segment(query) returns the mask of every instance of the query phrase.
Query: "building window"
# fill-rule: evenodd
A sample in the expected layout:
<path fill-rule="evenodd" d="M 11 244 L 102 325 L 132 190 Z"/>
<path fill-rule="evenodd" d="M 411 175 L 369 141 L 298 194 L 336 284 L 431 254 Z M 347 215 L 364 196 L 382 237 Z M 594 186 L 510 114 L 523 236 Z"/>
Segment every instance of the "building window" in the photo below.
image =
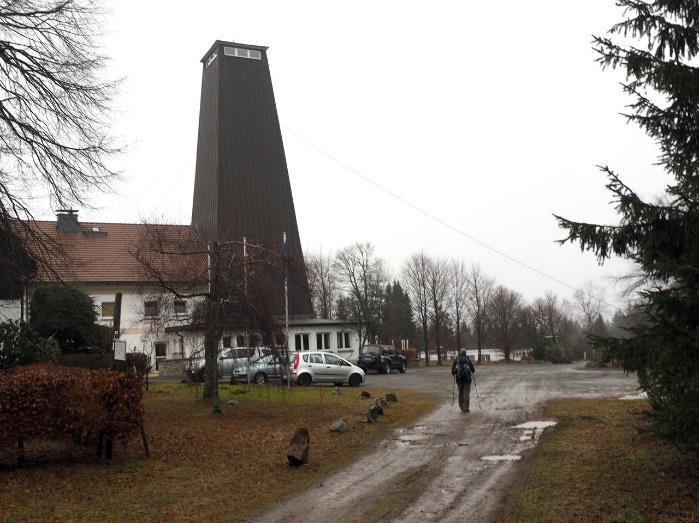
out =
<path fill-rule="evenodd" d="M 167 346 L 166 342 L 156 342 L 155 345 L 155 352 L 156 358 L 166 358 L 167 356 Z"/>
<path fill-rule="evenodd" d="M 245 340 L 244 336 L 240 335 L 236 337 L 236 346 L 239 347 L 244 347 L 245 345 Z"/>
<path fill-rule="evenodd" d="M 297 352 L 302 350 L 306 351 L 310 349 L 309 338 L 309 334 L 295 334 L 295 349 Z"/>
<path fill-rule="evenodd" d="M 159 316 L 159 305 L 157 301 L 148 301 L 144 303 L 144 312 L 146 318 L 153 318 Z"/>
<path fill-rule="evenodd" d="M 102 302 L 101 305 L 101 316 L 104 318 L 113 318 L 114 316 L 115 306 L 115 302 Z"/>
<path fill-rule="evenodd" d="M 348 332 L 338 332 L 337 335 L 337 345 L 338 349 L 351 348 L 350 339 L 350 333 Z"/>
<path fill-rule="evenodd" d="M 186 301 L 182 300 L 175 300 L 174 303 L 174 311 L 176 315 L 182 315 L 186 314 L 187 311 L 186 306 Z"/>
<path fill-rule="evenodd" d="M 231 336 L 224 336 L 222 340 L 223 342 L 223 346 L 224 348 L 228 348 L 232 347 L 232 341 Z"/>
<path fill-rule="evenodd" d="M 316 350 L 330 350 L 330 337 L 329 333 L 316 333 Z"/>

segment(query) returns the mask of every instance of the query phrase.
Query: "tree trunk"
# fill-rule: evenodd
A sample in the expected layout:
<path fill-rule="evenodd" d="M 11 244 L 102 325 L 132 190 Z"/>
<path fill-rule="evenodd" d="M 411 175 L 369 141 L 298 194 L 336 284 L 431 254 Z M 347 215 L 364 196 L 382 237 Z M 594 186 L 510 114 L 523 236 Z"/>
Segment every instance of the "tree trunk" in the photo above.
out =
<path fill-rule="evenodd" d="M 428 329 L 427 324 L 425 320 L 423 320 L 422 325 L 423 336 L 423 340 L 425 355 L 425 365 L 428 366 L 430 365 L 429 357 L 428 336 Z"/>
<path fill-rule="evenodd" d="M 440 316 L 438 307 L 438 303 L 435 301 L 433 304 L 435 312 L 435 330 L 436 338 L 437 360 L 437 365 L 440 366 L 442 365 L 441 353 L 440 342 Z"/>
<path fill-rule="evenodd" d="M 217 367 L 218 361 L 218 336 L 216 335 L 215 328 L 209 327 L 206 332 L 204 341 L 205 347 L 205 379 L 203 395 L 204 399 L 218 399 L 218 371 Z"/>

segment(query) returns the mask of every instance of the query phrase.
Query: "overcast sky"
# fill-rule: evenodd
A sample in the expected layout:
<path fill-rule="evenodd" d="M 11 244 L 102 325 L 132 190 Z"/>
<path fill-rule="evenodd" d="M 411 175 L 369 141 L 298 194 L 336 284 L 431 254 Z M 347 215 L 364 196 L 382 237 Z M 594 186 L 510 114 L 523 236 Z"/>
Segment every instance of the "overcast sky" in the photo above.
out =
<path fill-rule="evenodd" d="M 353 170 L 470 236 L 575 288 L 589 278 L 609 288 L 610 302 L 617 291 L 611 278 L 628 272 L 628 266 L 618 261 L 599 268 L 592 254 L 581 254 L 577 246 L 560 247 L 553 242 L 565 234 L 557 228 L 551 213 L 587 221 L 615 222 L 615 215 L 596 164 L 608 164 L 622 174 L 626 182 L 649 198 L 659 193 L 668 181 L 654 164 L 658 149 L 645 135 L 618 115 L 629 101 L 620 91 L 618 73 L 602 70 L 594 61 L 590 35 L 603 33 L 622 16 L 611 0 L 564 1 L 440 2 L 215 1 L 181 2 L 111 0 L 106 25 L 105 51 L 111 58 L 109 75 L 124 78 L 114 117 L 114 133 L 128 149 L 117 162 L 124 175 L 115 194 L 94 197 L 95 210 L 81 210 L 81 220 L 132 222 L 158 215 L 178 224 L 190 222 L 194 178 L 201 77 L 201 57 L 216 39 L 269 46 L 268 54 L 303 249 L 330 252 L 356 241 L 372 241 L 394 274 L 411 253 L 422 249 L 435 256 L 455 257 L 479 264 L 501 283 L 521 291 L 529 301 L 549 289 L 568 298 L 572 290 L 531 271 L 436 222 L 361 179 Z"/>

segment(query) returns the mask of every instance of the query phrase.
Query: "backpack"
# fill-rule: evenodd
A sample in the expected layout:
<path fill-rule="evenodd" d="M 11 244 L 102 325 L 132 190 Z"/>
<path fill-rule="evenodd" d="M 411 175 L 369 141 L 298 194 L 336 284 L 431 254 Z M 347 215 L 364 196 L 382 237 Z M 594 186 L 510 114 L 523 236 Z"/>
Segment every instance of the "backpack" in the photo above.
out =
<path fill-rule="evenodd" d="M 462 381 L 468 381 L 470 378 L 470 373 L 471 375 L 470 369 L 468 366 L 467 360 L 463 360 L 462 361 L 460 357 L 457 361 L 456 376 L 457 380 Z"/>

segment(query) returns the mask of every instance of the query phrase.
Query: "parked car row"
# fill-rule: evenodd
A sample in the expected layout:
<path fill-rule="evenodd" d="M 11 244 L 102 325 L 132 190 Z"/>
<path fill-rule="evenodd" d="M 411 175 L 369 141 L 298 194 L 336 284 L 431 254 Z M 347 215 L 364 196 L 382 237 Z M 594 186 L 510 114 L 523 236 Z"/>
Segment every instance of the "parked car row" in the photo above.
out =
<path fill-rule="evenodd" d="M 315 383 L 332 383 L 338 385 L 360 386 L 363 382 L 366 374 L 370 368 L 388 374 L 394 369 L 402 373 L 407 372 L 407 360 L 390 345 L 368 345 L 363 348 L 356 365 L 333 353 L 321 351 L 290 352 L 290 364 L 286 364 L 286 355 L 266 347 L 248 348 L 233 348 L 224 350 L 219 357 L 217 369 L 219 377 L 230 376 L 232 382 L 264 384 L 269 381 L 279 381 L 287 379 L 287 372 L 291 372 L 292 382 L 305 386 Z M 185 373 L 192 381 L 204 381 L 204 358 L 195 358 L 185 365 Z"/>
<path fill-rule="evenodd" d="M 246 367 L 252 362 L 264 356 L 270 355 L 273 351 L 269 347 L 243 348 L 235 348 L 225 349 L 219 354 L 217 367 L 219 377 L 226 375 L 228 376 L 233 375 L 235 370 L 241 368 Z M 204 357 L 198 357 L 190 360 L 185 366 L 184 371 L 185 375 L 193 381 L 203 382 L 205 361 Z"/>

